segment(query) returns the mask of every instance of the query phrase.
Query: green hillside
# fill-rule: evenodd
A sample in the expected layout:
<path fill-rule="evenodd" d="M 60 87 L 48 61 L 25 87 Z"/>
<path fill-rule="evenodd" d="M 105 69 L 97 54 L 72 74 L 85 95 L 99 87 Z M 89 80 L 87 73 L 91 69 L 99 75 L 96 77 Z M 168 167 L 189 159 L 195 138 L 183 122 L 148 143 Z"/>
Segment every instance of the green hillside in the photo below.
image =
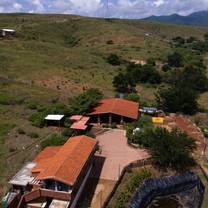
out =
<path fill-rule="evenodd" d="M 21 14 L 0 14 L 0 28 L 13 28 L 17 30 L 16 37 L 6 39 L 0 38 L 0 151 L 0 195 L 5 192 L 7 181 L 25 161 L 32 159 L 35 153 L 35 149 L 28 154 L 21 154 L 21 158 L 6 159 L 15 151 L 20 151 L 34 142 L 34 138 L 30 138 L 31 132 L 37 132 L 40 140 L 50 132 L 46 128 L 40 129 L 32 126 L 28 119 L 33 111 L 30 106 L 35 103 L 41 105 L 50 105 L 55 102 L 69 103 L 69 98 L 81 92 L 86 88 L 95 87 L 99 88 L 104 92 L 105 96 L 113 96 L 115 93 L 112 84 L 113 76 L 124 69 L 126 65 L 114 66 L 109 64 L 106 60 L 110 53 L 116 53 L 122 60 L 129 61 L 134 59 L 139 60 L 145 60 L 150 57 L 157 59 L 159 61 L 167 56 L 173 50 L 168 42 L 174 37 L 177 36 L 187 37 L 194 36 L 201 39 L 208 29 L 195 27 L 167 25 L 158 23 L 148 23 L 143 21 L 129 20 L 109 20 L 66 15 L 43 15 Z M 140 85 L 136 88 L 143 98 L 150 101 L 154 100 L 154 94 L 155 86 L 145 85 Z M 208 95 L 201 98 L 203 104 L 206 105 Z M 25 133 L 22 137 L 18 131 L 21 127 Z"/>

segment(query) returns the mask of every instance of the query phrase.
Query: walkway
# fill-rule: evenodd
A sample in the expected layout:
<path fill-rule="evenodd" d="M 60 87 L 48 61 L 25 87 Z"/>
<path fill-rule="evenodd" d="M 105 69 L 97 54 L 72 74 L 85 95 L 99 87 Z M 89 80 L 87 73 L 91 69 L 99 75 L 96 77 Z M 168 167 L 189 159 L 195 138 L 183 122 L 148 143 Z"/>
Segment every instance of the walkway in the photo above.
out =
<path fill-rule="evenodd" d="M 112 129 L 102 134 L 97 135 L 97 139 L 101 148 L 101 154 L 97 156 L 103 158 L 103 166 L 101 170 L 100 177 L 100 179 L 111 180 L 116 181 L 124 167 L 128 165 L 129 163 L 147 158 L 148 158 L 148 153 L 143 149 L 138 149 L 130 147 L 127 143 L 127 141 L 124 130 Z"/>

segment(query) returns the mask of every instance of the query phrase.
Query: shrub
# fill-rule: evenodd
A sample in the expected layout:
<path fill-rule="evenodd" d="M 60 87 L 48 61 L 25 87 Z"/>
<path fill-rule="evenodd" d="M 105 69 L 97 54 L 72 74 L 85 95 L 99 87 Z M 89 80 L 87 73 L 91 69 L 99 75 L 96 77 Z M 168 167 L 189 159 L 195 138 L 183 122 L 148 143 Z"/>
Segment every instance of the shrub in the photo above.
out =
<path fill-rule="evenodd" d="M 109 124 L 103 124 L 102 127 L 105 128 L 109 128 Z"/>
<path fill-rule="evenodd" d="M 40 136 L 38 134 L 34 132 L 31 132 L 27 134 L 29 137 L 34 138 L 38 138 Z"/>
<path fill-rule="evenodd" d="M 115 129 L 117 128 L 117 124 L 116 123 L 112 123 L 112 126 L 111 124 L 110 128 Z"/>
<path fill-rule="evenodd" d="M 70 35 L 71 36 L 67 36 L 65 39 L 65 42 L 67 46 L 72 47 L 76 46 L 79 42 L 80 40 L 80 39 L 74 36 Z"/>
<path fill-rule="evenodd" d="M 36 110 L 37 108 L 37 103 L 31 103 L 33 102 L 29 103 L 28 102 L 27 107 L 32 110 Z"/>
<path fill-rule="evenodd" d="M 148 127 L 153 127 L 152 121 L 150 116 L 143 115 L 145 116 L 141 116 L 138 120 L 137 123 L 137 127 L 141 128 Z"/>
<path fill-rule="evenodd" d="M 23 129 L 19 128 L 17 130 L 18 134 L 25 134 L 25 131 Z"/>
<path fill-rule="evenodd" d="M 163 65 L 162 69 L 165 73 L 166 72 L 171 70 L 171 68 L 169 64 L 164 64 L 166 65 Z"/>
<path fill-rule="evenodd" d="M 92 138 L 96 138 L 96 135 L 89 131 L 88 131 L 84 134 L 87 136 L 91 137 Z"/>
<path fill-rule="evenodd" d="M 63 137 L 62 135 L 54 134 L 50 136 L 45 140 L 41 142 L 41 148 L 43 149 L 49 146 L 58 146 L 62 145 L 67 141 L 68 137 Z"/>
<path fill-rule="evenodd" d="M 120 65 L 121 63 L 121 61 L 118 55 L 114 54 L 110 54 L 107 58 L 107 62 L 112 65 L 117 66 L 115 65 Z"/>
<path fill-rule="evenodd" d="M 110 45 L 114 44 L 113 40 L 108 40 L 106 43 Z"/>
<path fill-rule="evenodd" d="M 173 52 L 175 53 L 169 55 L 168 58 L 168 62 L 169 66 L 175 67 L 179 67 L 183 66 L 184 59 L 182 55 L 180 53 L 176 52 Z"/>
<path fill-rule="evenodd" d="M 23 103 L 24 102 L 24 98 L 23 98 L 9 94 L 5 93 L 0 93 L 0 104 L 5 105 L 14 105 L 18 104 L 19 105 Z"/>
<path fill-rule="evenodd" d="M 32 114 L 29 119 L 32 123 L 32 125 L 40 128 L 44 127 L 44 122 L 45 114 L 41 112 L 37 112 L 37 113 Z"/>
<path fill-rule="evenodd" d="M 132 101 L 137 102 L 139 103 L 140 99 L 140 96 L 138 94 L 134 93 L 128 93 L 130 94 L 126 94 L 124 97 L 124 99 Z"/>
<path fill-rule="evenodd" d="M 74 114 L 81 114 L 85 113 L 91 108 L 99 102 L 99 100 L 103 98 L 103 93 L 99 90 L 94 88 L 90 88 L 92 89 L 89 89 L 83 93 L 74 98 L 71 102 L 71 112 Z"/>
<path fill-rule="evenodd" d="M 154 58 L 148 58 L 147 61 L 147 65 L 156 66 L 156 63 Z"/>
<path fill-rule="evenodd" d="M 173 40 L 176 45 L 177 46 L 181 46 L 185 44 L 185 39 L 179 36 L 175 37 L 174 36 Z"/>
<path fill-rule="evenodd" d="M 62 132 L 62 136 L 65 137 L 69 137 L 73 136 L 74 132 L 75 131 L 69 128 L 65 128 Z"/>
<path fill-rule="evenodd" d="M 126 204 L 129 200 L 132 195 L 136 190 L 143 182 L 145 180 L 153 176 L 150 170 L 148 169 L 142 169 L 141 171 L 134 173 L 131 174 L 128 178 L 126 183 L 125 184 L 124 190 L 119 193 L 116 199 L 115 208 L 121 208 L 125 207 Z"/>
<path fill-rule="evenodd" d="M 9 148 L 9 152 L 15 152 L 17 150 L 14 148 Z"/>
<path fill-rule="evenodd" d="M 72 125 L 73 122 L 68 118 L 66 118 L 64 122 L 64 126 L 68 128 Z"/>

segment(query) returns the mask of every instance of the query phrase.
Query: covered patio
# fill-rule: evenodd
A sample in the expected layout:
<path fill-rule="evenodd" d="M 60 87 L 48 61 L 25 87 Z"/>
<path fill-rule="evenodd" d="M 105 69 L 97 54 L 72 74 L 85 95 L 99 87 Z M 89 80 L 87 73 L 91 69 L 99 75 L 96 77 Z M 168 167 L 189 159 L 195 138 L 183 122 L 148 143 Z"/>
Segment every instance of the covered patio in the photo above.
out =
<path fill-rule="evenodd" d="M 109 99 L 105 99 L 100 101 L 97 106 L 95 106 L 89 114 L 91 123 L 96 123 L 100 125 L 103 124 L 107 124 L 112 125 L 113 123 L 118 124 L 122 124 L 126 122 L 131 122 L 137 120 L 139 115 L 139 104 L 135 102 L 123 99 L 117 98 L 111 98 Z"/>

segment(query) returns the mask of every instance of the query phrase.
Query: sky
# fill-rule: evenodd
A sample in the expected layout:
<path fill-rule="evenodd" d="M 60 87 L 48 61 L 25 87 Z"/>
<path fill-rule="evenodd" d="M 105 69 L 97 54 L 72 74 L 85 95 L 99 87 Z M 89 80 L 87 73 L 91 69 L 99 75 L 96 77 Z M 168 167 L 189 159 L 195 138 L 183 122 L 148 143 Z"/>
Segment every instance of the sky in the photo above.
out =
<path fill-rule="evenodd" d="M 208 10 L 208 0 L 5 0 L 0 0 L 0 13 L 22 12 L 29 13 L 51 13 L 70 14 L 74 14 L 86 16 L 103 17 L 126 18 L 142 18 L 153 15 L 167 15 L 177 13 L 182 15 L 186 15 L 196 11 L 204 10 Z M 108 1 L 108 8 L 107 5 L 107 1 Z"/>

